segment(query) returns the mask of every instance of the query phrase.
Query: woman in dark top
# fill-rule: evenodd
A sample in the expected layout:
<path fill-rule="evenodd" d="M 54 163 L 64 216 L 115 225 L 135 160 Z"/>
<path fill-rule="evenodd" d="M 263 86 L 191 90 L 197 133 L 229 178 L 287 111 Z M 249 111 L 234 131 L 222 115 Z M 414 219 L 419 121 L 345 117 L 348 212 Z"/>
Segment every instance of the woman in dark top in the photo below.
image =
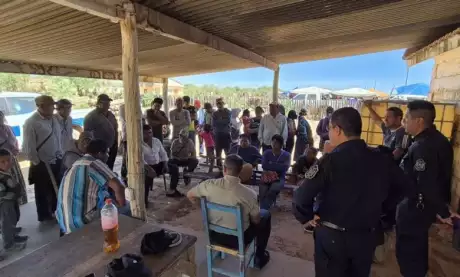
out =
<path fill-rule="evenodd" d="M 260 106 L 255 107 L 255 112 L 256 116 L 252 118 L 249 126 L 249 130 L 248 130 L 251 137 L 251 144 L 257 148 L 259 150 L 261 145 L 258 139 L 258 132 L 260 124 L 264 111 Z"/>
<path fill-rule="evenodd" d="M 293 149 L 294 147 L 294 143 L 296 132 L 296 127 L 295 120 L 297 119 L 297 115 L 295 111 L 294 110 L 290 110 L 288 113 L 287 120 L 288 132 L 288 136 L 286 141 L 286 145 L 284 150 L 292 154 Z"/>

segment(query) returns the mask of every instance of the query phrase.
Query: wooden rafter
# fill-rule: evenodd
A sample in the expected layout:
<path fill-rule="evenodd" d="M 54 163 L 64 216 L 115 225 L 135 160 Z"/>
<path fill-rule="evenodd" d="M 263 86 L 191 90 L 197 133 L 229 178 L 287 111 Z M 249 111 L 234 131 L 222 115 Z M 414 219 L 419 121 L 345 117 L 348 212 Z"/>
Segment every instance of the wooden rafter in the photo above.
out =
<path fill-rule="evenodd" d="M 249 61 L 272 70 L 277 70 L 280 65 L 250 50 L 214 35 L 149 8 L 140 4 L 134 4 L 136 16 L 137 28 L 187 43 L 199 44 Z M 52 2 L 108 19 L 114 22 L 118 22 L 124 18 L 125 11 L 121 5 L 122 1 L 116 0 L 50 0 Z"/>

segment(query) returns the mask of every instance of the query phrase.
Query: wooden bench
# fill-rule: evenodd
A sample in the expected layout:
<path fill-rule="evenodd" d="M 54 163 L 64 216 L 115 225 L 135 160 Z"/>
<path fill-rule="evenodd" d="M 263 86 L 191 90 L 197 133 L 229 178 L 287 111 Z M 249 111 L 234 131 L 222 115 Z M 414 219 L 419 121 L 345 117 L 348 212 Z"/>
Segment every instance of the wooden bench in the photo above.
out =
<path fill-rule="evenodd" d="M 0 269 L 0 277 L 48 277 L 53 276 L 75 277 L 86 276 L 92 273 L 97 277 L 105 276 L 107 266 L 114 258 L 118 258 L 124 254 L 129 253 L 140 255 L 140 247 L 143 236 L 147 233 L 160 229 L 155 225 L 136 219 L 124 216 L 119 216 L 119 229 L 120 249 L 114 253 L 104 253 L 102 248 L 104 237 L 99 220 L 95 220 L 77 231 L 56 240 L 10 264 Z M 168 276 L 185 276 L 196 277 L 196 271 L 194 245 L 197 237 L 182 234 L 182 243 L 159 255 L 148 255 L 143 257 L 145 266 L 152 271 L 153 277 Z M 59 237 L 58 230 L 55 237 Z"/>

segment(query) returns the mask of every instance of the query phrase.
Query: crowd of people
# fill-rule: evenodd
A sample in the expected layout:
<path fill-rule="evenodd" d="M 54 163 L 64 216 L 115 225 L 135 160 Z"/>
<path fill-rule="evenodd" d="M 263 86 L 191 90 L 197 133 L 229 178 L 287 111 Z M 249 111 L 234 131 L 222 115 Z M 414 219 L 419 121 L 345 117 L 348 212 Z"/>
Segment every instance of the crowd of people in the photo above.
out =
<path fill-rule="evenodd" d="M 383 145 L 371 149 L 361 138 L 362 121 L 359 112 L 352 108 L 326 109 L 326 116 L 317 124 L 316 133 L 320 138 L 319 149 L 314 148 L 313 133 L 306 116 L 306 110 L 284 112 L 284 107 L 275 102 L 270 104 L 268 114 L 260 107 L 255 107 L 255 116 L 248 110 L 226 108 L 223 99 L 216 99 L 216 110 L 211 103 L 191 102 L 190 97 L 185 96 L 176 100 L 174 109 L 167 114 L 162 110 L 163 100 L 156 97 L 144 115 L 142 149 L 145 173 L 145 205 L 149 206 L 149 193 L 157 176 L 168 174 L 170 179 L 166 196 L 177 198 L 185 196 L 177 189 L 180 178 L 179 167 L 184 168 L 184 173 L 194 172 L 199 162 L 195 148 L 198 142 L 200 154 L 205 153 L 211 172 L 215 163 L 224 178 L 206 180 L 188 191 L 187 197 L 195 203 L 201 196 L 219 204 L 242 207 L 246 244 L 255 238 L 257 242 L 255 265 L 262 269 L 271 259 L 266 247 L 270 236 L 271 224 L 270 210 L 287 181 L 298 185 L 293 200 L 293 213 L 308 233 L 314 232 L 316 276 L 369 276 L 370 266 L 380 246 L 385 244 L 385 234 L 396 228 L 396 254 L 403 276 L 425 276 L 428 269 L 428 229 L 437 217 L 442 223 L 452 224 L 452 219 L 460 216 L 449 209 L 453 154 L 449 141 L 433 126 L 436 111 L 432 103 L 425 101 L 410 101 L 405 118 L 400 108 L 390 107 L 382 120 L 366 101 L 372 120 L 382 129 L 384 137 Z M 107 198 L 112 199 L 121 214 L 131 215 L 130 205 L 125 196 L 128 157 L 124 153 L 120 179 L 113 169 L 119 145 L 126 150 L 127 141 L 124 107 L 120 107 L 119 122 L 110 110 L 111 98 L 102 93 L 97 99 L 96 108 L 85 117 L 83 129 L 73 126 L 70 115 L 72 103 L 64 98 L 56 102 L 52 97 L 43 95 L 34 99 L 38 110 L 24 123 L 23 150 L 30 162 L 29 183 L 34 185 L 38 222 L 58 221 L 61 235 L 69 234 L 95 219 Z M 16 157 L 19 151 L 12 129 L 4 123 L 4 116 L 0 113 L 0 222 L 5 252 L 24 249 L 28 236 L 20 236 L 21 228 L 16 226 L 20 218 L 19 205 L 26 200 L 25 185 Z M 233 229 L 237 227 L 236 218 L 217 212 L 210 212 L 210 219 L 214 224 Z M 219 233 L 211 233 L 212 241 L 232 248 L 238 243 L 236 239 Z M 261 170 L 258 195 L 243 184 L 252 184 L 254 172 L 260 164 Z M 73 128 L 81 132 L 78 140 L 72 139 Z M 185 173 L 182 178 L 185 185 L 190 185 L 190 177 Z M 292 156 L 296 161 L 289 175 Z M 119 142 L 118 121 L 122 131 Z M 318 152 L 322 152 L 322 157 L 317 159 Z M 170 143 L 165 143 L 170 134 Z"/>

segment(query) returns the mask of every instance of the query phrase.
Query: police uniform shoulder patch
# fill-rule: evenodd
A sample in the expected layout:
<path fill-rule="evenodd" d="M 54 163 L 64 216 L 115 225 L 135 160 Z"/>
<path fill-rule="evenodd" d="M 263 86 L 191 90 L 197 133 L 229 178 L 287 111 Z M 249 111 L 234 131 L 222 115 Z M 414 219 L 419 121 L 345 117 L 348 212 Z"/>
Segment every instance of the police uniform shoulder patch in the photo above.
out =
<path fill-rule="evenodd" d="M 419 159 L 417 160 L 416 161 L 416 162 L 414 166 L 415 171 L 425 171 L 426 165 L 425 161 L 423 159 Z"/>
<path fill-rule="evenodd" d="M 319 171 L 319 169 L 318 164 L 314 164 L 314 165 L 309 168 L 309 169 L 305 174 L 305 178 L 308 179 L 313 179 Z"/>

